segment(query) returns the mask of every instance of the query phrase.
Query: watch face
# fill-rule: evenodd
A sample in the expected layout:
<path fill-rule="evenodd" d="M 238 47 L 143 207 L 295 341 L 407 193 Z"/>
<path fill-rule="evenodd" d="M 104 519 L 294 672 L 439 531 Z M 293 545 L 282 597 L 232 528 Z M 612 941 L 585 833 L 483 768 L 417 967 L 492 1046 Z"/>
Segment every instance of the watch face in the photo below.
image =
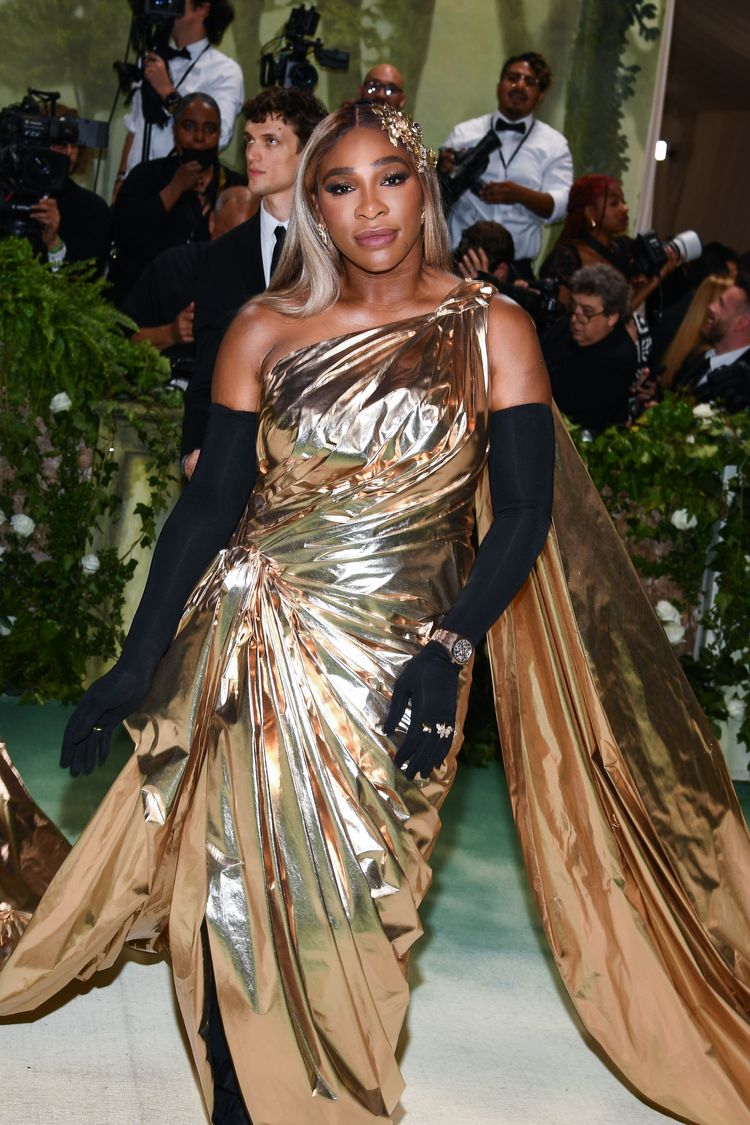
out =
<path fill-rule="evenodd" d="M 460 638 L 454 642 L 452 650 L 453 659 L 460 664 L 466 664 L 471 658 L 473 654 L 473 645 L 467 638 Z"/>

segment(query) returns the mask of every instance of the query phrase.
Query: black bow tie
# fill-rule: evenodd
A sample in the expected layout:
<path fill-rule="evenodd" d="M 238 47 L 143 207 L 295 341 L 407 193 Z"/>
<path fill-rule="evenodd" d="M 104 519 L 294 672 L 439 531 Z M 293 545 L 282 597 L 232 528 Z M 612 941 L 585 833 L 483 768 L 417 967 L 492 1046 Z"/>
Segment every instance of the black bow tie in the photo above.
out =
<path fill-rule="evenodd" d="M 166 62 L 177 58 L 191 59 L 190 53 L 187 47 L 179 48 L 175 48 L 168 45 L 165 49 Z"/>
<path fill-rule="evenodd" d="M 499 117 L 495 123 L 495 128 L 496 132 L 511 131 L 524 135 L 526 131 L 525 123 L 521 122 L 514 123 L 512 122 L 508 122 Z"/>

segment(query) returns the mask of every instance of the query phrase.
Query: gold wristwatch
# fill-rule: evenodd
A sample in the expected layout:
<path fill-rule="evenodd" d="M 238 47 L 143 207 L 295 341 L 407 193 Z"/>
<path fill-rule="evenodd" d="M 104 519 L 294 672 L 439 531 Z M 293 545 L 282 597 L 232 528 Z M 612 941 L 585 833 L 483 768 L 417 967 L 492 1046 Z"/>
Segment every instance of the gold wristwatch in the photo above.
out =
<path fill-rule="evenodd" d="M 439 642 L 448 652 L 453 662 L 460 666 L 464 666 L 470 661 L 474 654 L 474 646 L 469 639 L 446 629 L 439 628 L 431 632 L 429 640 Z"/>

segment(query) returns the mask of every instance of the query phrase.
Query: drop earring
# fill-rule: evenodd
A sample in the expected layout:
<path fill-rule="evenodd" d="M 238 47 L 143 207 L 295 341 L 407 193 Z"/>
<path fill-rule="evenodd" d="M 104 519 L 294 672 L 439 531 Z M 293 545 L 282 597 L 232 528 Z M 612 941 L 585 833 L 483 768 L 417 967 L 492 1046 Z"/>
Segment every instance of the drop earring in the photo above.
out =
<path fill-rule="evenodd" d="M 322 243 L 327 249 L 329 246 L 329 236 L 328 231 L 325 225 L 321 221 L 318 224 L 318 233 Z"/>
<path fill-rule="evenodd" d="M 425 208 L 423 207 L 421 211 L 420 218 L 420 226 L 424 226 L 425 220 Z"/>

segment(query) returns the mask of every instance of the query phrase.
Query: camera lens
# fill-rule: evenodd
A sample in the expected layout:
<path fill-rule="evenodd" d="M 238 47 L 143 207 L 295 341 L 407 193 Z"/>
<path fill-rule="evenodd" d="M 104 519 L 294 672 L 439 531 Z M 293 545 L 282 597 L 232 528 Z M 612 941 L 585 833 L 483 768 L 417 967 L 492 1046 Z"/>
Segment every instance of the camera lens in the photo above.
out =
<path fill-rule="evenodd" d="M 674 251 L 682 262 L 689 262 L 698 259 L 702 252 L 702 244 L 699 236 L 694 230 L 682 232 L 666 242 L 666 246 Z"/>

